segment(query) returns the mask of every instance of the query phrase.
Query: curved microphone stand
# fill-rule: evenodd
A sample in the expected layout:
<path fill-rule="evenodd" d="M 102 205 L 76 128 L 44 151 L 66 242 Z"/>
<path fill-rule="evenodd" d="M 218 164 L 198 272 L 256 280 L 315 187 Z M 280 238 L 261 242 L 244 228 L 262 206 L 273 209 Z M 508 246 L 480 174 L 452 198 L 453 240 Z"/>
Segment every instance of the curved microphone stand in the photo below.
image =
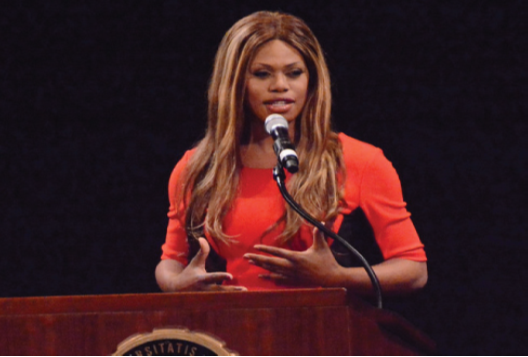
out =
<path fill-rule="evenodd" d="M 344 239 L 332 231 L 312 217 L 297 204 L 287 191 L 284 182 L 285 178 L 284 169 L 279 161 L 277 165 L 273 170 L 273 176 L 285 201 L 302 217 L 316 227 L 327 236 L 328 236 L 340 242 L 357 258 L 358 258 L 366 271 L 372 283 L 375 292 L 378 309 L 382 309 L 382 296 L 381 289 L 378 278 L 368 262 L 357 250 Z"/>

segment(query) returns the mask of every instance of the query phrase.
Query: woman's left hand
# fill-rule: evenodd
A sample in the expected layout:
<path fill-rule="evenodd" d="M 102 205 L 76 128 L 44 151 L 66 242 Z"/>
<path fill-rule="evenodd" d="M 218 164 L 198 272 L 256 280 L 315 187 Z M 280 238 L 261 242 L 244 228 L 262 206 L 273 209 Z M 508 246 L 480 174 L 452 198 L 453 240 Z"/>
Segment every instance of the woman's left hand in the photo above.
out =
<path fill-rule="evenodd" d="M 325 286 L 334 286 L 337 284 L 342 268 L 335 259 L 322 233 L 314 228 L 313 245 L 305 251 L 301 252 L 264 245 L 255 245 L 254 248 L 258 251 L 269 254 L 272 256 L 250 253 L 245 254 L 244 257 L 250 263 L 268 270 L 270 274 L 264 274 L 259 277 L 274 280 L 278 283 L 282 283 L 292 285 L 300 284 L 304 285 Z"/>

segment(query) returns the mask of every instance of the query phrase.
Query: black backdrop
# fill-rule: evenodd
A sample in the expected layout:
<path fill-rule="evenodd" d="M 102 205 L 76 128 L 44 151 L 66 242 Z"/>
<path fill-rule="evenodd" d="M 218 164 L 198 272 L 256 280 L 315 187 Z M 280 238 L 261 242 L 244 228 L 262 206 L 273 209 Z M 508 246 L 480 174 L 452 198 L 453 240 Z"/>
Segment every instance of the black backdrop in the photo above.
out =
<path fill-rule="evenodd" d="M 521 221 L 525 208 L 521 182 L 526 182 L 526 106 L 526 41 L 526 8 L 522 1 L 452 1 L 437 3 L 414 0 L 393 4 L 370 1 L 294 1 L 277 3 L 261 1 L 47 1 L 30 6 L 21 2 L 2 2 L 0 13 L 0 170 L 1 184 L 0 249 L 1 297 L 18 296 L 157 292 L 153 274 L 165 235 L 168 176 L 182 153 L 203 135 L 206 109 L 206 88 L 216 48 L 224 32 L 239 18 L 260 9 L 281 10 L 300 16 L 310 25 L 326 51 L 333 79 L 335 128 L 382 148 L 399 172 L 406 200 L 429 257 L 430 281 L 424 292 L 412 298 L 388 301 L 388 307 L 400 313 L 438 341 L 441 354 L 515 354 L 528 352 L 525 298 L 527 245 Z"/>

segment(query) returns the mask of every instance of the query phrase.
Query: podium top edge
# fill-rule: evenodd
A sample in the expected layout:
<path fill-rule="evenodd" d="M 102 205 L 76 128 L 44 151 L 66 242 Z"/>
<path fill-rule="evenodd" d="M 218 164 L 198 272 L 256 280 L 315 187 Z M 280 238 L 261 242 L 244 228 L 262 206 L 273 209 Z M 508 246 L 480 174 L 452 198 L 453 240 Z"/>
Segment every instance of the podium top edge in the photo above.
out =
<path fill-rule="evenodd" d="M 294 289 L 267 291 L 229 292 L 194 292 L 172 293 L 129 294 L 109 295 L 88 295 L 54 296 L 7 298 L 0 298 L 0 316 L 43 314 L 116 312 L 133 311 L 145 311 L 212 308 L 221 309 L 281 307 L 340 306 L 347 305 L 348 301 L 346 290 L 342 288 L 317 288 L 315 289 Z"/>

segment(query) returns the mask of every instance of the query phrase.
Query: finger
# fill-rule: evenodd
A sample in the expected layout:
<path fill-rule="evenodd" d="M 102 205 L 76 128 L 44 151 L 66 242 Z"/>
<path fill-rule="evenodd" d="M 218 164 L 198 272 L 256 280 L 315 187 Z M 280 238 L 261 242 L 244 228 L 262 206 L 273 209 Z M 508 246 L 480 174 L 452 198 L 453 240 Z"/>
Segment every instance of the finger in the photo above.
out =
<path fill-rule="evenodd" d="M 293 267 L 292 262 L 286 259 L 282 258 L 272 257 L 256 254 L 250 253 L 245 253 L 244 258 L 248 260 L 250 264 L 256 265 L 264 268 L 268 270 L 280 269 L 280 268 L 284 269 L 288 269 Z"/>
<path fill-rule="evenodd" d="M 199 279 L 199 282 L 205 284 L 214 284 L 221 283 L 224 281 L 233 279 L 233 277 L 231 274 L 222 272 L 215 272 L 213 273 L 209 273 L 201 275 Z"/>
<path fill-rule="evenodd" d="M 288 276 L 287 278 L 285 275 L 277 273 L 272 273 L 268 274 L 263 274 L 259 275 L 259 279 L 260 278 L 267 280 L 284 281 L 288 280 Z"/>
<path fill-rule="evenodd" d="M 316 249 L 326 249 L 328 246 L 328 244 L 323 233 L 316 226 L 313 230 L 313 248 Z"/>
<path fill-rule="evenodd" d="M 271 264 L 263 263 L 259 264 L 255 263 L 254 265 L 258 266 L 268 271 L 268 273 L 263 275 L 273 274 L 271 275 L 278 278 L 291 278 L 296 275 L 297 275 L 294 269 L 290 267 L 286 268 L 284 267 Z"/>
<path fill-rule="evenodd" d="M 218 290 L 223 291 L 248 291 L 248 289 L 246 287 L 242 286 L 221 285 L 217 285 L 218 289 Z"/>
<path fill-rule="evenodd" d="M 262 245 L 258 244 L 260 245 L 255 245 L 254 248 L 262 252 L 270 254 L 275 256 L 284 258 L 290 260 L 294 260 L 295 254 L 297 254 L 297 252 L 281 248 L 266 245 Z"/>
<path fill-rule="evenodd" d="M 210 251 L 210 247 L 208 242 L 205 238 L 201 237 L 197 239 L 200 245 L 200 249 L 205 256 L 207 257 Z"/>
<path fill-rule="evenodd" d="M 248 291 L 247 287 L 241 286 L 220 285 L 212 284 L 208 284 L 210 285 L 203 285 L 201 288 L 202 291 L 226 291 L 239 292 Z"/>
<path fill-rule="evenodd" d="M 205 263 L 210 251 L 210 247 L 206 239 L 201 237 L 197 239 L 200 246 L 200 249 L 192 260 L 190 264 L 191 265 L 200 266 L 205 268 Z"/>
<path fill-rule="evenodd" d="M 290 286 L 288 287 L 296 286 L 303 287 L 310 286 L 311 284 L 296 278 L 289 277 L 285 275 L 275 273 L 271 273 L 269 274 L 265 274 L 259 275 L 259 278 L 266 280 L 274 281 L 278 286 Z"/>

